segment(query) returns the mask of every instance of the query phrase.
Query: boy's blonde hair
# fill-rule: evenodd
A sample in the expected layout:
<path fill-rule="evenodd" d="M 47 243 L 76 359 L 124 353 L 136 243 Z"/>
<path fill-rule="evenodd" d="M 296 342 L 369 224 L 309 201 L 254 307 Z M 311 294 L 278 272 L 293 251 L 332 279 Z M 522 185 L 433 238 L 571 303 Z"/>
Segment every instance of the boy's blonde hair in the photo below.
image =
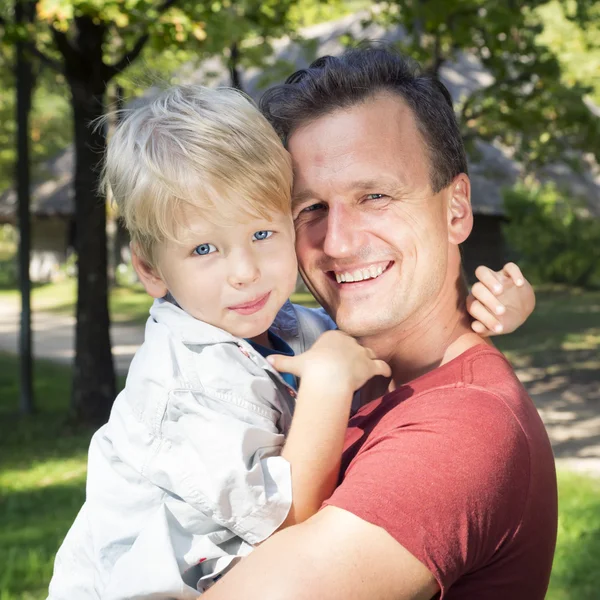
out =
<path fill-rule="evenodd" d="M 270 219 L 274 212 L 290 212 L 292 178 L 291 161 L 274 130 L 252 102 L 237 90 L 223 88 L 215 90 L 199 86 L 176 86 L 164 92 L 145 106 L 126 112 L 109 142 L 104 165 L 103 180 L 106 191 L 110 190 L 139 255 L 148 265 L 155 266 L 155 244 L 168 240 L 176 241 L 183 208 L 192 205 L 211 223 L 225 224 L 245 218 L 261 217 Z"/>

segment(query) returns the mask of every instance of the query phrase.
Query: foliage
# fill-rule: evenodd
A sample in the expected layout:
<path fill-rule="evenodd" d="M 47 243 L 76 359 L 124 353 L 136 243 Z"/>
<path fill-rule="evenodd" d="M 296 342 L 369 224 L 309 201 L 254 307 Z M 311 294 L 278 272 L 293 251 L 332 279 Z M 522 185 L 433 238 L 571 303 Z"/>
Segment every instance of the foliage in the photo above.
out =
<path fill-rule="evenodd" d="M 526 3 L 507 3 L 494 0 L 457 0 L 451 3 L 444 0 L 380 0 L 365 23 L 378 22 L 386 26 L 400 25 L 406 34 L 398 45 L 436 74 L 448 62 L 460 58 L 460 52 L 467 51 L 477 57 L 486 71 L 493 77 L 491 83 L 474 90 L 459 101 L 458 107 L 465 138 L 473 152 L 475 139 L 499 142 L 514 149 L 516 159 L 523 162 L 526 168 L 548 163 L 562 157 L 568 151 L 592 152 L 600 159 L 600 120 L 594 116 L 584 102 L 584 97 L 591 90 L 578 79 L 572 78 L 568 87 L 563 83 L 560 63 L 554 50 L 543 44 L 540 35 L 544 29 L 542 17 L 536 9 L 549 1 L 537 0 Z"/>
<path fill-rule="evenodd" d="M 600 287 L 600 221 L 587 215 L 583 207 L 577 205 L 576 200 L 562 193 L 552 184 L 519 184 L 504 193 L 506 213 L 509 223 L 503 228 L 508 241 L 518 255 L 521 263 L 533 282 L 560 283 L 585 287 Z"/>
<path fill-rule="evenodd" d="M 546 26 L 539 36 L 539 42 L 555 51 L 562 68 L 562 78 L 566 85 L 573 85 L 578 81 L 591 88 L 590 98 L 600 107 L 600 3 L 596 2 L 590 3 L 584 14 L 578 17 L 577 8 L 582 8 L 580 3 L 570 0 L 561 2 L 555 0 L 537 9 L 538 13 Z"/>
<path fill-rule="evenodd" d="M 38 65 L 37 84 L 33 99 L 32 111 L 30 115 L 32 176 L 33 180 L 43 175 L 43 164 L 66 147 L 72 141 L 72 129 L 68 96 L 63 89 L 64 83 L 57 79 L 54 73 Z M 0 194 L 13 186 L 16 155 L 16 115 L 13 64 L 13 48 L 2 45 L 0 49 L 4 54 L 5 60 L 0 62 L 0 141 Z"/>

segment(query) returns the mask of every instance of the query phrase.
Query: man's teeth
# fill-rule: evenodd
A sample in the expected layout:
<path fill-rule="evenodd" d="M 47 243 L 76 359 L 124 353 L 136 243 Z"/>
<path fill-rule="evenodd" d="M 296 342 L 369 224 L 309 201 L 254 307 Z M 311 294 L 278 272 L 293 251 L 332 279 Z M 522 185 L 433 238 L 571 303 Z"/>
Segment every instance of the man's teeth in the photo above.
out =
<path fill-rule="evenodd" d="M 338 283 L 347 282 L 356 282 L 376 278 L 384 272 L 385 267 L 380 265 L 376 266 L 373 265 L 367 268 L 359 269 L 352 272 L 335 273 L 335 276 Z"/>

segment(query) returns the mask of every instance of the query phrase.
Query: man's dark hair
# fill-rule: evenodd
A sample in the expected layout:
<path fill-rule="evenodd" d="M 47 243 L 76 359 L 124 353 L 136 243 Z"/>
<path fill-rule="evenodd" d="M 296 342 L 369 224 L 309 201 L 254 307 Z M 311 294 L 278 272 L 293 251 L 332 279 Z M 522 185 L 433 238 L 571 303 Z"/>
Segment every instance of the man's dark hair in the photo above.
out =
<path fill-rule="evenodd" d="M 291 135 L 297 128 L 338 109 L 348 108 L 366 101 L 379 92 L 390 91 L 401 97 L 412 110 L 429 158 L 430 182 L 435 194 L 451 183 L 452 179 L 461 172 L 467 173 L 467 162 L 464 147 L 452 105 L 452 99 L 446 87 L 435 77 L 425 73 L 416 62 L 387 47 L 377 46 L 365 46 L 347 51 L 339 57 L 325 56 L 314 61 L 308 68 L 297 71 L 288 78 L 284 84 L 274 86 L 265 93 L 260 102 L 261 109 L 286 145 Z"/>

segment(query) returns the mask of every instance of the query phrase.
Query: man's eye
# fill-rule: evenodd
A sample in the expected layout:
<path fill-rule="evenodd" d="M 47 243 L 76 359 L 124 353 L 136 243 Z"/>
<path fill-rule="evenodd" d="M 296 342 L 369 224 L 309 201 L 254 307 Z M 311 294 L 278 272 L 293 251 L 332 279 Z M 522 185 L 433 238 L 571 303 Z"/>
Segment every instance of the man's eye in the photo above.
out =
<path fill-rule="evenodd" d="M 385 194 L 375 193 L 373 194 L 369 194 L 367 195 L 367 199 L 372 200 L 379 200 L 387 197 L 386 196 Z"/>
<path fill-rule="evenodd" d="M 273 231 L 267 230 L 260 230 L 262 231 L 255 232 L 253 235 L 253 240 L 258 241 L 264 240 L 267 239 L 273 235 Z"/>
<path fill-rule="evenodd" d="M 318 203 L 311 205 L 304 208 L 299 212 L 303 213 L 313 212 L 320 209 L 324 207 L 324 203 Z"/>
<path fill-rule="evenodd" d="M 214 245 L 206 243 L 207 244 L 201 244 L 194 249 L 194 253 L 198 255 L 206 255 L 217 251 L 216 247 Z"/>

